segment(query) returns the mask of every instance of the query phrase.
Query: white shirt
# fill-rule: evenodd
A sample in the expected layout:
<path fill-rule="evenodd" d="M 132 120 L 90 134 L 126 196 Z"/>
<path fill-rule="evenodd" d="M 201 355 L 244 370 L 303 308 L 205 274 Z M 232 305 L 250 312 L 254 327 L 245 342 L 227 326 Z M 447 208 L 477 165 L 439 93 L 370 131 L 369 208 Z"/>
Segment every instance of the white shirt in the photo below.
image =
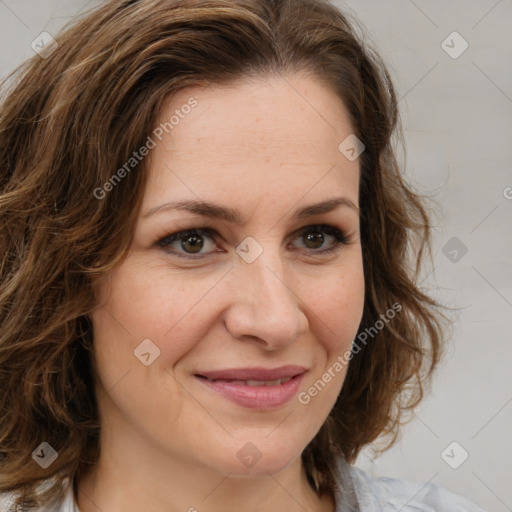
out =
<path fill-rule="evenodd" d="M 336 498 L 336 512 L 486 512 L 466 498 L 451 492 L 435 483 L 421 483 L 385 477 L 372 477 L 361 469 L 351 466 L 343 459 L 339 457 L 338 464 L 338 475 L 340 484 Z"/>
<path fill-rule="evenodd" d="M 435 483 L 419 483 L 398 479 L 383 477 L 372 477 L 362 470 L 350 465 L 343 459 L 339 457 L 337 468 L 338 481 L 339 485 L 336 494 L 336 512 L 486 512 L 466 498 L 453 493 Z M 38 512 L 81 512 L 74 501 L 72 485 L 70 485 L 59 508 L 53 508 Z M 5 501 L 0 501 L 0 512 L 7 512 L 8 508 Z"/>

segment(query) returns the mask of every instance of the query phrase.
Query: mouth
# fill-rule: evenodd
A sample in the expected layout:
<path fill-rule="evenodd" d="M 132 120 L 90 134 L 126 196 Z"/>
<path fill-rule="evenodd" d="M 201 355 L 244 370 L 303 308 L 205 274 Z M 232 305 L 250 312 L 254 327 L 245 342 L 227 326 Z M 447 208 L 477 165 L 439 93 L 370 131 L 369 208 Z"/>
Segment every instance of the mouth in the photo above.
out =
<path fill-rule="evenodd" d="M 263 386 L 274 386 L 281 385 L 285 383 L 290 381 L 293 377 L 280 378 L 273 380 L 247 380 L 225 379 L 209 379 L 201 375 L 195 375 L 198 377 L 207 380 L 211 382 L 221 382 L 233 384 L 243 385 L 252 387 Z"/>
<path fill-rule="evenodd" d="M 213 381 L 217 380 L 230 381 L 240 381 L 273 382 L 295 377 L 305 372 L 307 368 L 297 365 L 287 365 L 274 368 L 254 367 L 232 368 L 229 369 L 197 372 L 196 375 Z"/>
<path fill-rule="evenodd" d="M 307 371 L 304 367 L 292 365 L 272 369 L 258 368 L 243 368 L 197 373 L 193 376 L 211 391 L 220 396 L 242 407 L 261 410 L 269 410 L 282 406 L 291 400 L 298 391 L 301 383 Z"/>

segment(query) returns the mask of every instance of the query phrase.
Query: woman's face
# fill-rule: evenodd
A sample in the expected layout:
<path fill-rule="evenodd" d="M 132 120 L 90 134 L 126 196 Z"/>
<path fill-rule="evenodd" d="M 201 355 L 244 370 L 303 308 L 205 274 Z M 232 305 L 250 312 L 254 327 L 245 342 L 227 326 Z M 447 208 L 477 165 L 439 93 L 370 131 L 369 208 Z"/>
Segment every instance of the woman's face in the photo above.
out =
<path fill-rule="evenodd" d="M 353 132 L 345 108 L 335 94 L 313 78 L 290 74 L 285 78 L 248 79 L 231 86 L 185 89 L 168 102 L 158 122 L 174 121 L 152 134 L 149 179 L 130 252 L 120 265 L 97 284 L 98 307 L 92 315 L 102 426 L 111 443 L 130 438 L 132 457 L 156 456 L 235 476 L 273 474 L 295 462 L 326 419 L 342 387 L 347 367 L 340 363 L 355 337 L 363 312 L 364 284 L 358 213 L 359 162 L 343 155 L 338 146 Z M 337 205 L 311 207 L 337 198 Z M 286 383 L 260 383 L 295 376 Z M 173 238 L 169 236 L 188 230 L 200 230 Z"/>

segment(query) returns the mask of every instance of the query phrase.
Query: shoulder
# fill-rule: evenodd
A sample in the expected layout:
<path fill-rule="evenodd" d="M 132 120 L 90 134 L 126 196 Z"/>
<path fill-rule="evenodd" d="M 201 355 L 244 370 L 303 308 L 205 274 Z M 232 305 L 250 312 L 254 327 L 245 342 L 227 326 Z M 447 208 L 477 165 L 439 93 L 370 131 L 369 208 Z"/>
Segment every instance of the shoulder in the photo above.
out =
<path fill-rule="evenodd" d="M 343 460 L 339 460 L 340 483 L 342 487 L 350 480 L 353 496 L 361 512 L 475 512 L 483 512 L 485 511 L 463 496 L 458 495 L 439 485 L 431 482 L 421 483 L 396 478 L 380 477 L 373 477 L 360 469 L 349 465 Z"/>
<path fill-rule="evenodd" d="M 12 505 L 12 498 L 10 494 L 6 493 L 0 493 L 0 512 L 8 512 L 9 509 Z"/>
<path fill-rule="evenodd" d="M 60 497 L 56 496 L 54 501 L 45 507 L 37 507 L 34 511 L 33 507 L 31 510 L 34 512 L 47 512 L 50 510 L 53 512 L 78 512 L 74 501 L 73 488 L 68 478 L 64 478 L 62 482 L 64 487 Z M 19 496 L 15 493 L 0 493 L 0 512 L 12 512 L 15 500 Z M 48 480 L 40 484 L 44 487 L 55 482 L 52 480 Z"/>

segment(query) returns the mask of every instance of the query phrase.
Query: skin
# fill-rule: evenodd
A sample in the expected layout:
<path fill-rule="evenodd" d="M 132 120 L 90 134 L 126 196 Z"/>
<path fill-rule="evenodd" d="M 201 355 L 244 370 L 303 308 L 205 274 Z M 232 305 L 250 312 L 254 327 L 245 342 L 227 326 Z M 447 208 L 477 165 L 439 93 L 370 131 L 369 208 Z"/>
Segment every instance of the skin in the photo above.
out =
<path fill-rule="evenodd" d="M 193 374 L 198 371 L 257 366 L 272 368 L 288 364 L 304 365 L 308 370 L 299 391 L 306 391 L 352 345 L 363 313 L 364 283 L 358 211 L 345 205 L 299 221 L 291 217 L 296 209 L 342 195 L 358 206 L 359 162 L 346 159 L 337 147 L 353 131 L 346 111 L 338 96 L 315 78 L 295 73 L 284 77 L 247 78 L 229 86 L 184 89 L 165 104 L 160 120 L 166 120 L 193 95 L 199 104 L 152 150 L 148 184 L 131 248 L 122 263 L 100 281 L 96 289 L 98 306 L 91 316 L 97 363 L 97 390 L 102 429 L 100 462 L 78 483 L 78 504 L 82 512 L 170 511 L 213 512 L 237 509 L 258 512 L 281 510 L 333 512 L 333 498 L 318 496 L 307 481 L 300 455 L 316 434 L 332 409 L 345 377 L 346 366 L 305 406 L 296 398 L 269 412 L 239 406 L 207 388 Z M 211 201 L 240 211 L 244 225 L 165 208 L 144 219 L 143 214 L 162 203 L 184 199 Z M 218 234 L 201 238 L 200 260 L 186 259 L 197 250 L 186 237 L 165 248 L 157 243 L 167 235 L 206 225 Z M 349 243 L 323 255 L 318 251 L 333 246 L 336 238 L 322 231 L 323 241 L 312 242 L 297 230 L 319 224 L 332 226 L 346 233 Z M 246 263 L 235 250 L 248 235 L 254 238 L 264 251 L 253 263 Z M 133 353 L 143 339 L 151 339 L 161 354 L 147 367 Z M 262 456 L 250 469 L 242 464 L 236 453 L 250 441 Z"/>

